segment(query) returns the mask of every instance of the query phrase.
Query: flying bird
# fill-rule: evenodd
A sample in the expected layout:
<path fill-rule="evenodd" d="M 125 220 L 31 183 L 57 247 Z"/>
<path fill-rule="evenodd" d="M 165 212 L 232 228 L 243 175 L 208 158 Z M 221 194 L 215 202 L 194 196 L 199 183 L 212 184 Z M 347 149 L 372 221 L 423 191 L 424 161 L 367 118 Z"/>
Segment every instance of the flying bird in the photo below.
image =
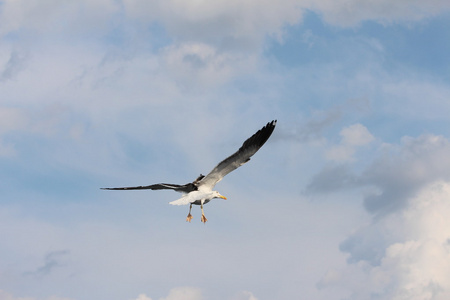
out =
<path fill-rule="evenodd" d="M 210 172 L 205 176 L 201 174 L 193 182 L 182 185 L 162 183 L 145 186 L 110 188 L 100 188 L 106 190 L 134 190 L 149 189 L 153 190 L 170 189 L 181 193 L 184 195 L 179 199 L 168 203 L 175 205 L 190 205 L 189 212 L 186 221 L 190 222 L 193 218 L 191 214 L 192 205 L 200 205 L 202 213 L 201 220 L 205 224 L 207 220 L 204 213 L 203 205 L 215 198 L 221 198 L 226 200 L 227 198 L 213 189 L 216 184 L 223 179 L 226 175 L 249 161 L 252 156 L 260 149 L 269 138 L 274 130 L 277 121 L 273 120 L 265 125 L 262 129 L 259 130 L 244 142 L 237 152 L 222 161 Z"/>

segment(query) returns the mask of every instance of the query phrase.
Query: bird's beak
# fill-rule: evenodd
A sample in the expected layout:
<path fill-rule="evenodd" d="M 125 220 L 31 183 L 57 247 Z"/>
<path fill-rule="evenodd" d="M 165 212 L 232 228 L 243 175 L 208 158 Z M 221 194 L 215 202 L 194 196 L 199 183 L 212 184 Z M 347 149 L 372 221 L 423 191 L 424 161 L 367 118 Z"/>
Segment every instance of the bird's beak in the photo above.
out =
<path fill-rule="evenodd" d="M 227 200 L 227 198 L 225 196 L 221 195 L 219 197 L 225 200 Z"/>

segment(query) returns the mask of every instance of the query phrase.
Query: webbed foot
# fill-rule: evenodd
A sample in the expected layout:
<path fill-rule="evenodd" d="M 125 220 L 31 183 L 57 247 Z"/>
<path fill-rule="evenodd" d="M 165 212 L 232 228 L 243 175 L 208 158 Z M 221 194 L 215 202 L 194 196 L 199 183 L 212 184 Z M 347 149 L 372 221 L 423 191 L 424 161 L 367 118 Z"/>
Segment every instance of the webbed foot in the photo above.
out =
<path fill-rule="evenodd" d="M 187 222 L 191 222 L 191 221 L 193 218 L 193 216 L 189 213 L 186 219 Z"/>
<path fill-rule="evenodd" d="M 207 219 L 203 213 L 201 217 L 201 222 L 206 223 L 207 221 Z"/>

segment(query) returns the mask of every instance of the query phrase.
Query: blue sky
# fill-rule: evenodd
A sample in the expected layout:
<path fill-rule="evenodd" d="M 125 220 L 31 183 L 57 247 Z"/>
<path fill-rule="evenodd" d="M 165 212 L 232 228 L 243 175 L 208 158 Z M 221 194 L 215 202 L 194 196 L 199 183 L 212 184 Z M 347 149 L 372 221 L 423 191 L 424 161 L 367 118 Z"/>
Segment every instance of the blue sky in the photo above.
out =
<path fill-rule="evenodd" d="M 450 192 L 450 63 L 450 5 L 445 1 L 320 1 L 296 0 L 270 1 L 191 1 L 95 0 L 74 2 L 7 0 L 0 3 L 0 300 L 150 300 L 389 299 L 448 299 L 450 295 L 450 229 L 448 196 Z M 241 143 L 273 118 L 279 121 L 272 137 L 247 165 L 228 175 L 215 188 L 229 200 L 215 200 L 204 207 L 208 222 L 201 224 L 199 207 L 193 207 L 193 223 L 185 223 L 188 207 L 167 204 L 180 196 L 170 191 L 102 191 L 100 187 L 140 185 L 163 182 L 186 183 L 211 170 L 215 164 L 238 149 Z"/>

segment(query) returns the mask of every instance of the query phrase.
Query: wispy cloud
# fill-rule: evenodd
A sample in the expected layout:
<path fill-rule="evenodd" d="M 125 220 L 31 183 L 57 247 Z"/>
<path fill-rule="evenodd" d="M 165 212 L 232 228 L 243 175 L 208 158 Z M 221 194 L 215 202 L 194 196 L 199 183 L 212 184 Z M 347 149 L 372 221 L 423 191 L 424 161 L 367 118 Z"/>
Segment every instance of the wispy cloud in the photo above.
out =
<path fill-rule="evenodd" d="M 326 136 L 328 131 L 333 128 L 349 115 L 362 115 L 370 111 L 370 101 L 366 98 L 352 98 L 345 101 L 341 104 L 332 106 L 325 110 L 316 110 L 302 122 L 297 121 L 297 126 L 292 128 L 288 129 L 282 127 L 277 135 L 278 138 L 295 140 L 301 142 L 309 142 L 319 140 Z M 355 128 L 359 126 L 355 124 L 348 129 L 343 129 L 341 135 L 345 138 L 346 135 L 354 134 L 366 135 L 371 133 L 363 133 L 363 128 Z M 343 143 L 349 144 L 350 140 L 348 140 L 349 136 Z"/>
<path fill-rule="evenodd" d="M 54 271 L 57 268 L 63 267 L 65 265 L 63 261 L 65 260 L 67 256 L 70 252 L 67 250 L 60 250 L 56 251 L 52 251 L 45 255 L 43 265 L 39 267 L 32 271 L 25 272 L 24 275 L 29 276 L 43 277 L 48 275 Z"/>
<path fill-rule="evenodd" d="M 15 78 L 19 72 L 25 68 L 25 63 L 27 59 L 27 55 L 26 54 L 22 52 L 17 50 L 13 50 L 10 55 L 9 59 L 3 67 L 3 69 L 0 74 L 0 83 L 7 80 L 11 80 Z"/>

